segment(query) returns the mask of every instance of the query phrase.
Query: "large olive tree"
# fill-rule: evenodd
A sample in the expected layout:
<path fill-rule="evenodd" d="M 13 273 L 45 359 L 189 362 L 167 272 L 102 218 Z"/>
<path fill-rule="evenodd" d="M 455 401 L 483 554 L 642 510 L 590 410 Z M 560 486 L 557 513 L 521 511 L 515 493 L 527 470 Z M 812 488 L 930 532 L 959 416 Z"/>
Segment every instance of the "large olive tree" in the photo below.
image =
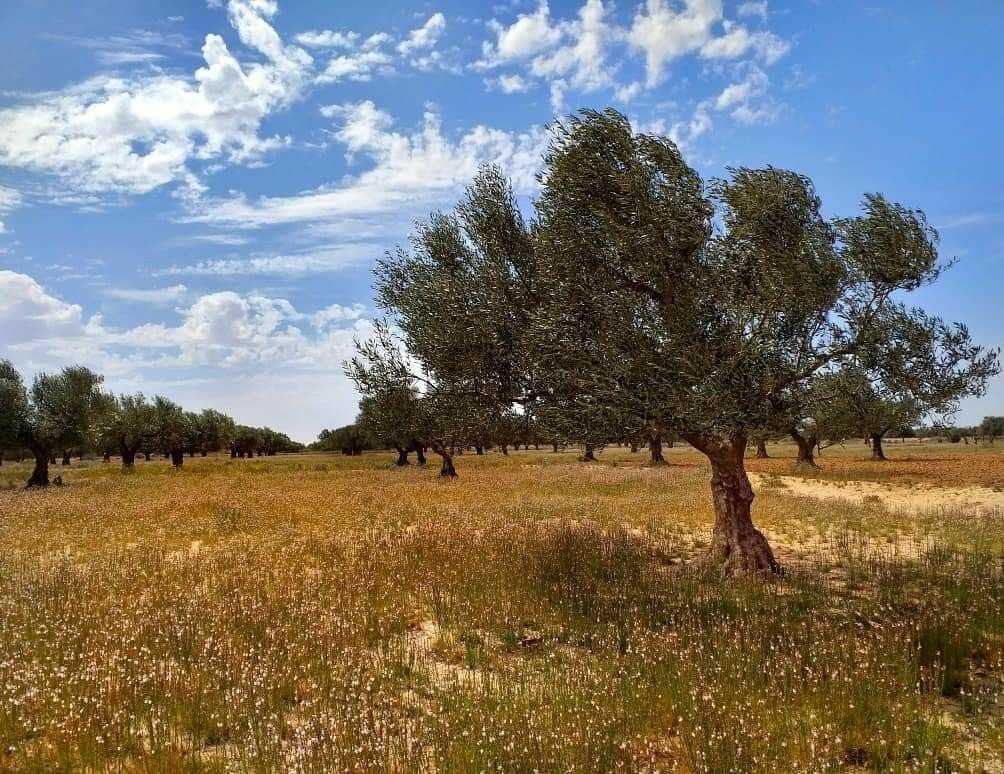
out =
<path fill-rule="evenodd" d="M 554 128 L 538 203 L 538 264 L 549 291 L 541 296 L 539 354 L 551 365 L 537 374 L 563 370 L 587 384 L 599 378 L 633 380 L 675 424 L 684 438 L 710 459 L 715 517 L 711 557 L 729 568 L 780 569 L 767 541 L 751 521 L 753 493 L 743 464 L 749 434 L 789 416 L 814 379 L 859 353 L 896 352 L 896 342 L 925 340 L 944 369 L 964 375 L 975 360 L 981 375 L 996 371 L 996 355 L 972 346 L 964 329 L 955 329 L 953 340 L 945 340 L 942 321 L 901 305 L 894 297 L 934 281 L 940 273 L 935 233 L 922 214 L 869 193 L 858 216 L 829 220 L 821 214 L 821 201 L 807 177 L 777 168 L 731 170 L 727 179 L 705 183 L 667 138 L 635 133 L 623 115 L 587 111 Z M 927 372 L 904 359 L 895 366 L 918 378 Z M 590 326 L 575 312 L 589 309 Z"/>

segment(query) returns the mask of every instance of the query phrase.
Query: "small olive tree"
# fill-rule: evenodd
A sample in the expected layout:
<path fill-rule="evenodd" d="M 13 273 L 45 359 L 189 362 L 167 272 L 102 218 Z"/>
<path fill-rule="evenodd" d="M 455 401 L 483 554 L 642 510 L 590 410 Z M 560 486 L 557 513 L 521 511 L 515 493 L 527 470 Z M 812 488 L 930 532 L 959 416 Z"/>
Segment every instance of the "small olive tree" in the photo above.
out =
<path fill-rule="evenodd" d="M 30 389 L 26 388 L 23 379 L 10 361 L 2 360 L 0 364 L 0 433 L 28 449 L 34 457 L 35 465 L 26 488 L 49 486 L 48 467 L 53 456 L 58 450 L 92 445 L 96 415 L 105 405 L 100 392 L 102 377 L 82 366 L 70 366 L 55 374 L 42 373 L 35 377 Z"/>
<path fill-rule="evenodd" d="M 145 444 L 155 437 L 157 429 L 157 411 L 141 392 L 134 395 L 106 396 L 104 410 L 100 413 L 97 423 L 97 431 L 102 448 L 117 451 L 120 455 L 123 468 L 128 469 L 134 467 L 136 455 Z"/>

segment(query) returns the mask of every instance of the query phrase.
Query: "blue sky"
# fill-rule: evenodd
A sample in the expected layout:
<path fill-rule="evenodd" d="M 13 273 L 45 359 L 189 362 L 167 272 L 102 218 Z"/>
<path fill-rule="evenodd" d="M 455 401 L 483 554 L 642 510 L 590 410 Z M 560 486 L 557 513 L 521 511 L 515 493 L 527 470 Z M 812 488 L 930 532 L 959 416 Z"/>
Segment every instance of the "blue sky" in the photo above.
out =
<path fill-rule="evenodd" d="M 87 0 L 6 0 L 0 10 L 0 351 L 29 373 L 79 361 L 105 373 L 111 389 L 167 393 L 192 409 L 215 405 L 247 423 L 272 425 L 308 441 L 320 428 L 350 422 L 357 406 L 340 364 L 374 318 L 369 271 L 375 257 L 406 239 L 413 219 L 451 204 L 480 162 L 500 163 L 529 202 L 547 122 L 578 107 L 618 107 L 642 129 L 671 135 L 705 177 L 721 175 L 727 166 L 775 164 L 804 172 L 814 179 L 829 214 L 854 214 L 863 191 L 876 191 L 925 211 L 942 236 L 942 254 L 960 261 L 939 283 L 912 296 L 930 311 L 968 324 L 978 342 L 997 347 L 1004 339 L 1000 289 L 1004 284 L 1004 58 L 1004 9 L 997 0 L 942 2 L 646 0 L 479 4 L 467 2 L 327 2 L 300 0 Z M 1004 411 L 1004 381 L 997 379 L 987 397 L 965 403 L 959 422 Z"/>

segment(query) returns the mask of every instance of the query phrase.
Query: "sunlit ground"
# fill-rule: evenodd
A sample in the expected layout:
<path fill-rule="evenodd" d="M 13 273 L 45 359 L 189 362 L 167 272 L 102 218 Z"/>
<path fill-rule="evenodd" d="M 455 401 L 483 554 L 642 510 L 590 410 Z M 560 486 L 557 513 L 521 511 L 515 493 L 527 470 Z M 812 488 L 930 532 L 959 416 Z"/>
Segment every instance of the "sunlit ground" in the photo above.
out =
<path fill-rule="evenodd" d="M 159 459 L 128 474 L 100 461 L 53 467 L 67 485 L 44 492 L 0 491 L 0 770 L 190 770 L 656 771 L 995 770 L 1004 755 L 1001 720 L 1004 667 L 1004 515 L 999 509 L 944 507 L 912 512 L 791 495 L 792 447 L 771 445 L 772 460 L 749 462 L 763 476 L 753 511 L 789 572 L 783 581 L 722 579 L 698 570 L 712 522 L 707 468 L 689 448 L 666 449 L 669 467 L 647 467 L 647 451 L 608 448 L 593 466 L 576 462 L 576 451 L 458 456 L 458 481 L 439 481 L 434 456 L 428 468 L 395 469 L 388 453 L 353 458 L 318 454 L 239 461 L 190 458 L 179 473 Z M 949 444 L 887 444 L 888 463 L 872 463 L 860 441 L 822 453 L 820 479 L 886 481 L 896 486 L 977 486 L 988 492 L 1004 484 L 1004 451 Z M 27 465 L 0 466 L 0 488 L 26 479 Z"/>

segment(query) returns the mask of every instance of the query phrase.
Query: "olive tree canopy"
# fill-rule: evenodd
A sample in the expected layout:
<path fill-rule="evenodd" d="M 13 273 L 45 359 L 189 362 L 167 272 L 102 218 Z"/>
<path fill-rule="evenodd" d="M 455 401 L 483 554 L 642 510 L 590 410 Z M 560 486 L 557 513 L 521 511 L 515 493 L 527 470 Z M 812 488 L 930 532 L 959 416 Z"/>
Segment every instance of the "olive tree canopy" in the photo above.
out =
<path fill-rule="evenodd" d="M 99 389 L 103 378 L 83 366 L 70 366 L 55 374 L 42 373 L 36 376 L 30 388 L 26 388 L 21 376 L 9 361 L 4 360 L 0 362 L 0 432 L 31 451 L 35 459 L 35 466 L 26 487 L 43 487 L 49 484 L 48 468 L 50 457 L 59 449 L 89 445 L 96 416 L 105 404 Z"/>

